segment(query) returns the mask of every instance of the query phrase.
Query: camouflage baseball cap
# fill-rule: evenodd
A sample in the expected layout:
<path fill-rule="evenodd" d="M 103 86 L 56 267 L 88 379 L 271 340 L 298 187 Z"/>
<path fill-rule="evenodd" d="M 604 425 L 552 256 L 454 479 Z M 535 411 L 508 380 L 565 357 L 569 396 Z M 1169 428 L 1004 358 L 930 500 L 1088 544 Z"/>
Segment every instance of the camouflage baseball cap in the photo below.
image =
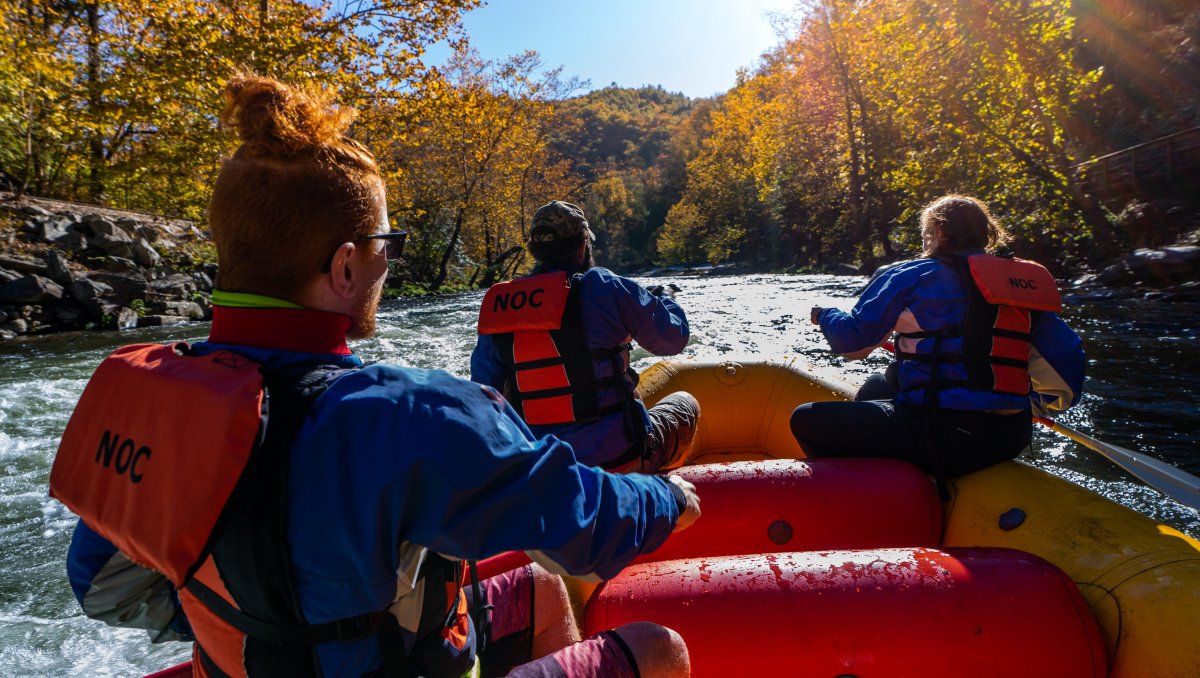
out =
<path fill-rule="evenodd" d="M 537 209 L 532 219 L 529 243 L 545 243 L 585 234 L 590 240 L 595 241 L 595 235 L 590 229 L 583 212 L 578 206 L 564 201 L 553 201 Z"/>

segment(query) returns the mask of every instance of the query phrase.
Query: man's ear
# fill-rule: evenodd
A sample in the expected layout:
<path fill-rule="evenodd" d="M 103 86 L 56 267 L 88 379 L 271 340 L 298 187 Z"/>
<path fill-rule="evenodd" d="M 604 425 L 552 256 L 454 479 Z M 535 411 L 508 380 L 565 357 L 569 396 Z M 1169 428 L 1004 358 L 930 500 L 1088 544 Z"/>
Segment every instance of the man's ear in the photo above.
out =
<path fill-rule="evenodd" d="M 335 252 L 333 256 L 330 271 L 327 275 L 331 291 L 339 298 L 350 298 L 355 296 L 357 279 L 361 276 L 361 272 L 357 271 L 355 256 L 357 247 L 351 242 L 343 242 Z"/>

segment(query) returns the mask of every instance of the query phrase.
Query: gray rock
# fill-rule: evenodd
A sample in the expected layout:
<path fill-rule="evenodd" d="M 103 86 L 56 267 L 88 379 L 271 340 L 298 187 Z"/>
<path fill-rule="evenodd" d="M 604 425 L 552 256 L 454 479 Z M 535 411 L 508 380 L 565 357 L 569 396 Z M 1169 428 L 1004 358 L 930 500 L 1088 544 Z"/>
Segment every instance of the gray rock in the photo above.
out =
<path fill-rule="evenodd" d="M 16 338 L 17 333 L 4 329 L 0 326 L 0 340 L 8 340 Z"/>
<path fill-rule="evenodd" d="M 87 278 L 82 278 L 75 281 L 71 287 L 71 297 L 82 304 L 96 315 L 101 315 L 104 310 L 102 306 L 103 299 L 114 291 L 110 285 Z"/>
<path fill-rule="evenodd" d="M 11 254 L 0 254 L 0 267 L 22 273 L 30 273 L 41 274 L 46 273 L 48 267 L 45 261 L 29 257 Z"/>
<path fill-rule="evenodd" d="M 94 236 L 90 239 L 91 246 L 98 248 L 108 254 L 130 258 L 132 238 L 123 231 L 118 230 L 115 234 L 102 234 Z M 128 254 L 122 254 L 123 251 Z"/>
<path fill-rule="evenodd" d="M 66 251 L 74 253 L 80 253 L 86 250 L 89 245 L 87 238 L 83 233 L 76 231 L 72 231 L 55 241 L 56 245 Z"/>
<path fill-rule="evenodd" d="M 29 234 L 29 238 L 35 241 L 50 242 L 55 242 L 69 234 L 67 227 L 72 223 L 68 220 L 53 217 L 49 217 L 30 222 L 27 231 Z"/>
<path fill-rule="evenodd" d="M 1200 276 L 1200 246 L 1187 245 L 1155 249 L 1138 249 L 1118 262 L 1104 269 L 1099 275 L 1100 282 L 1110 286 L 1126 285 L 1140 282 L 1156 286 L 1161 286 L 1195 279 Z"/>
<path fill-rule="evenodd" d="M 47 267 L 47 275 L 56 282 L 63 285 L 68 285 L 72 282 L 74 275 L 69 266 L 67 259 L 61 253 L 51 250 L 44 257 Z"/>
<path fill-rule="evenodd" d="M 24 319 L 18 318 L 7 322 L 2 326 L 0 328 L 16 334 L 27 334 L 30 328 L 30 322 Z"/>
<path fill-rule="evenodd" d="M 162 239 L 162 234 L 160 230 L 152 226 L 144 225 L 139 225 L 135 232 L 136 236 L 152 243 L 157 242 Z M 164 240 L 164 244 L 170 244 L 170 241 Z"/>
<path fill-rule="evenodd" d="M 21 208 L 21 211 L 25 214 L 36 217 L 43 217 L 50 216 L 53 214 L 40 206 L 30 204 Z"/>
<path fill-rule="evenodd" d="M 9 319 L 8 313 L 4 309 L 0 309 L 0 326 Z"/>
<path fill-rule="evenodd" d="M 153 267 L 158 265 L 161 258 L 158 252 L 145 239 L 136 239 L 129 246 L 132 252 L 133 259 L 139 264 L 146 267 Z"/>
<path fill-rule="evenodd" d="M 40 307 L 32 305 L 24 305 L 19 308 L 20 317 L 27 319 L 32 318 L 35 314 L 35 312 L 40 311 Z"/>
<path fill-rule="evenodd" d="M 86 227 L 89 234 L 94 236 L 122 234 L 128 237 L 129 234 L 123 229 L 118 227 L 111 219 L 102 215 L 94 213 L 90 213 L 83 216 L 82 222 Z"/>
<path fill-rule="evenodd" d="M 88 260 L 93 267 L 106 271 L 122 272 L 129 271 L 133 271 L 138 269 L 137 263 L 127 257 L 113 256 L 108 256 L 104 257 L 98 257 Z"/>
<path fill-rule="evenodd" d="M 0 289 L 0 301 L 14 303 L 38 303 L 57 300 L 62 298 L 64 294 L 62 286 L 46 278 L 33 274 L 28 274 L 16 280 L 4 284 Z"/>
<path fill-rule="evenodd" d="M 175 299 L 185 299 L 190 300 L 197 289 L 196 282 L 192 276 L 187 274 L 174 274 L 160 280 L 156 280 L 150 283 L 151 290 L 163 297 Z"/>
<path fill-rule="evenodd" d="M 122 306 L 115 311 L 114 316 L 115 327 L 122 330 L 135 328 L 139 326 L 141 318 L 134 310 L 128 307 Z"/>
<path fill-rule="evenodd" d="M 196 284 L 198 290 L 207 292 L 212 290 L 214 286 L 212 279 L 205 273 L 201 271 L 194 271 L 191 275 Z"/>
<path fill-rule="evenodd" d="M 16 280 L 22 277 L 22 274 L 4 269 L 0 268 L 0 284 L 11 282 Z"/>
<path fill-rule="evenodd" d="M 189 322 L 188 318 L 182 316 L 162 315 L 146 315 L 138 319 L 137 323 L 137 327 L 151 327 L 180 325 Z"/>
<path fill-rule="evenodd" d="M 193 303 L 197 305 L 202 309 L 204 314 L 203 319 L 211 319 L 212 315 L 212 309 L 211 296 L 202 292 L 196 295 Z"/>
<path fill-rule="evenodd" d="M 49 313 L 50 318 L 55 324 L 68 325 L 76 325 L 84 316 L 85 310 L 74 304 L 59 304 L 52 308 Z"/>
<path fill-rule="evenodd" d="M 196 302 L 188 301 L 169 301 L 159 303 L 157 307 L 163 315 L 169 315 L 186 317 L 195 320 L 203 320 L 206 316 L 206 312 L 204 308 Z"/>
<path fill-rule="evenodd" d="M 111 287 L 113 291 L 111 295 L 113 303 L 126 304 L 136 298 L 145 298 L 148 293 L 148 284 L 144 276 L 139 271 L 122 271 L 118 272 L 102 271 L 92 272 L 89 278 L 94 281 L 103 283 Z"/>
<path fill-rule="evenodd" d="M 143 225 L 142 221 L 129 217 L 121 217 L 114 222 L 116 226 L 132 236 L 137 236 L 139 230 Z"/>

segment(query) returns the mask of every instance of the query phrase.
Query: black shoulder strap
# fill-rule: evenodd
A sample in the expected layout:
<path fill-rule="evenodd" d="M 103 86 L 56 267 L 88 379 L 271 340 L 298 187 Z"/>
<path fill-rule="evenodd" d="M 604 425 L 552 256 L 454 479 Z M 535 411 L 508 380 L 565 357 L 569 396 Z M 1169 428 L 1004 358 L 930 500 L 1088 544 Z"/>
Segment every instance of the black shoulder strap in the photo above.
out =
<path fill-rule="evenodd" d="M 184 586 L 214 613 L 247 636 L 244 655 L 248 675 L 318 676 L 321 670 L 313 649 L 319 643 L 361 639 L 376 633 L 390 615 L 382 610 L 320 624 L 306 623 L 295 590 L 287 544 L 287 482 L 291 448 L 312 404 L 338 378 L 353 369 L 313 365 L 292 368 L 263 367 L 267 423 L 265 438 L 256 449 L 234 493 L 224 510 L 224 525 L 211 550 L 236 607 L 199 581 L 191 580 Z"/>

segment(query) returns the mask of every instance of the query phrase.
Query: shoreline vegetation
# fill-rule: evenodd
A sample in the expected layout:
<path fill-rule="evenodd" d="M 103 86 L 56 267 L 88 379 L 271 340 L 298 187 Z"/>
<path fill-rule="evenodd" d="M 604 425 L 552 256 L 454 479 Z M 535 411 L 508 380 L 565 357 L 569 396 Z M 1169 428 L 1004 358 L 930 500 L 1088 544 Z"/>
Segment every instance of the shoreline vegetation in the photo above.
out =
<path fill-rule="evenodd" d="M 255 11 L 234 3 L 73 3 L 21 0 L 0 6 L 0 188 L 10 192 L 0 219 L 0 336 L 79 327 L 125 327 L 206 317 L 216 263 L 203 218 L 213 176 L 237 141 L 216 123 L 224 82 L 241 69 L 334 90 L 358 114 L 351 133 L 374 153 L 384 171 L 391 224 L 410 233 L 405 265 L 394 269 L 386 286 L 391 297 L 478 289 L 527 272 L 533 263 L 522 247 L 533 210 L 554 198 L 580 204 L 597 234 L 596 262 L 623 274 L 692 271 L 869 273 L 919 251 L 916 214 L 931 198 L 955 191 L 981 198 L 1014 236 L 1010 250 L 1079 285 L 1081 298 L 1195 298 L 1200 219 L 1200 7 L 1190 0 L 1138 0 L 927 3 L 916 0 L 802 0 L 778 18 L 779 37 L 726 93 L 695 100 L 659 87 L 592 87 L 529 51 L 490 62 L 473 50 L 460 20 L 476 1 L 260 2 Z M 445 65 L 424 62 L 427 47 L 448 40 L 454 48 Z"/>
<path fill-rule="evenodd" d="M 214 248 L 207 234 L 188 221 L 76 203 L 0 194 L 0 341 L 26 336 L 76 330 L 104 330 L 173 325 L 212 319 L 211 293 L 218 273 Z M 1066 301 L 1073 304 L 1138 298 L 1163 301 L 1200 301 L 1200 233 L 1193 233 L 1191 239 L 1169 247 L 1136 250 L 1101 270 L 1068 280 Z M 631 276 L 672 278 L 677 281 L 696 276 L 786 273 L 799 274 L 868 275 L 872 272 L 847 262 L 828 267 L 752 268 L 742 264 L 674 265 L 626 273 Z M 437 291 L 393 275 L 385 288 L 385 299 L 463 293 L 477 288 L 469 284 L 447 283 Z"/>

